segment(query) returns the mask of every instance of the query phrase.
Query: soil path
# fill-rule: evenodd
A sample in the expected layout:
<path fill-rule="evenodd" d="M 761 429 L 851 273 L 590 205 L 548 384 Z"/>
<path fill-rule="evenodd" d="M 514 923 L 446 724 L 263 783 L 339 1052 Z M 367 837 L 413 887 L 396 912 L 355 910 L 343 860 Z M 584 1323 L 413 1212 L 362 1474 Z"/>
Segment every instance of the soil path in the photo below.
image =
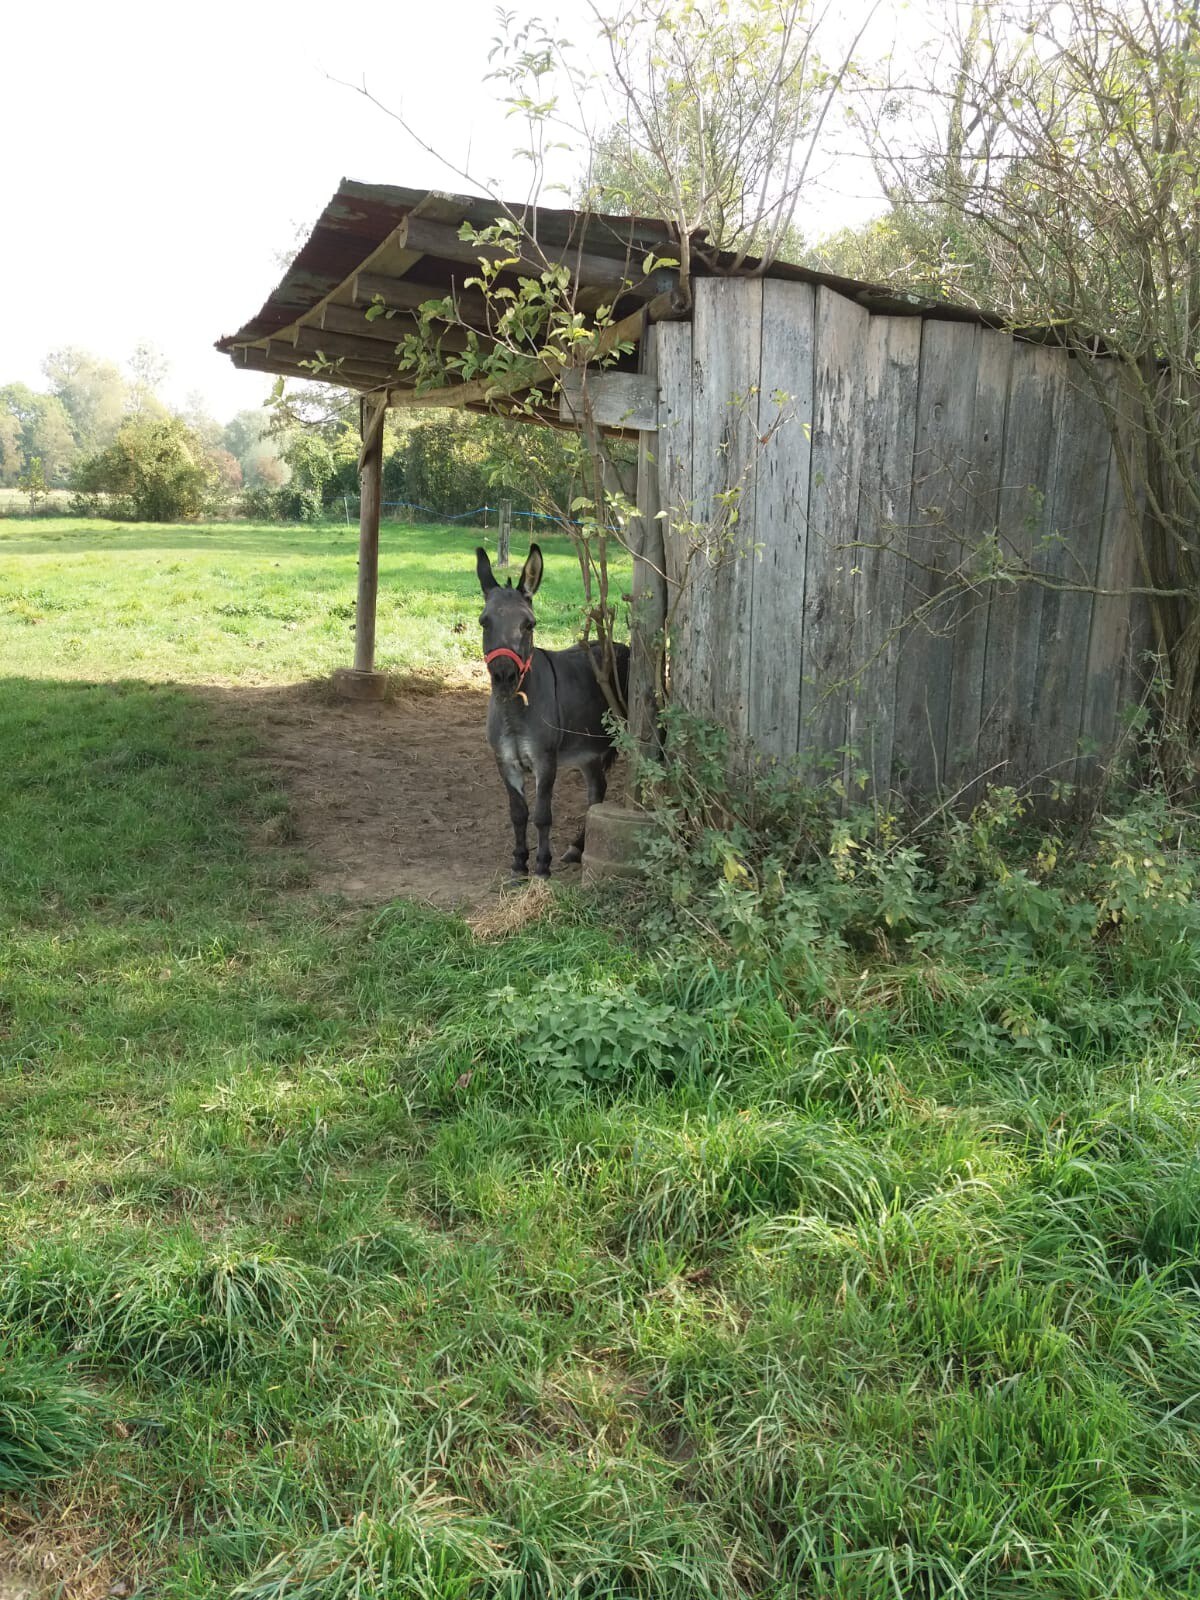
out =
<path fill-rule="evenodd" d="M 296 838 L 313 863 L 315 887 L 370 905 L 405 896 L 445 907 L 474 908 L 491 899 L 506 880 L 513 845 L 506 798 L 485 734 L 487 690 L 458 688 L 406 694 L 379 704 L 360 704 L 333 699 L 326 685 L 309 684 L 257 692 L 248 713 L 266 764 L 279 775 L 289 797 Z M 556 787 L 552 841 L 555 857 L 561 857 L 581 826 L 584 809 L 583 781 L 576 772 L 562 772 Z M 555 878 L 576 880 L 580 868 L 555 866 Z"/>

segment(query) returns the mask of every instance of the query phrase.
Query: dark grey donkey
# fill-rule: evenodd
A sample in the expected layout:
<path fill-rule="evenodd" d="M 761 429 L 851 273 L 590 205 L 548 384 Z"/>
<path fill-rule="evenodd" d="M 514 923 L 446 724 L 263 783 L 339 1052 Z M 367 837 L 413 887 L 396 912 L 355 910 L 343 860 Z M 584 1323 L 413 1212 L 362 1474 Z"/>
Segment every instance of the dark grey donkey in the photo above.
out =
<path fill-rule="evenodd" d="M 535 875 L 549 877 L 551 864 L 550 836 L 553 792 L 559 766 L 579 767 L 584 777 L 588 807 L 603 800 L 615 751 L 603 719 L 608 706 L 585 647 L 554 651 L 534 647 L 535 618 L 532 600 L 541 583 L 544 562 L 539 547 L 532 543 L 516 588 L 498 583 L 485 549 L 477 548 L 477 572 L 485 601 L 481 618 L 484 655 L 492 683 L 487 726 L 488 738 L 508 793 L 514 835 L 513 876 L 524 877 L 528 866 L 527 828 L 529 810 L 524 791 L 525 774 L 533 774 L 536 787 L 533 816 L 538 838 Z M 627 693 L 629 650 L 622 645 L 616 647 L 621 697 Z M 564 863 L 579 861 L 585 843 L 582 831 L 563 857 Z M 598 658 L 600 646 L 592 645 L 589 654 Z"/>

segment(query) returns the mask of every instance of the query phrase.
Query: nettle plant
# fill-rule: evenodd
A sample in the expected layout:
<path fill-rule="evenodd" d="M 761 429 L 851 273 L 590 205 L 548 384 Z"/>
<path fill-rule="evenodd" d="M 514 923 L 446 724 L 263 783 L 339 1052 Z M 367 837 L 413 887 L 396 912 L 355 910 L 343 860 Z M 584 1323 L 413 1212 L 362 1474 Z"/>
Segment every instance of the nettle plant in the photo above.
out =
<path fill-rule="evenodd" d="M 1187 967 L 1200 932 L 1196 812 L 1171 805 L 1165 786 L 1112 796 L 1112 809 L 1087 821 L 1046 821 L 1015 788 L 994 788 L 966 815 L 939 808 L 926 816 L 880 800 L 848 806 L 827 781 L 795 764 L 759 760 L 733 746 L 728 732 L 672 707 L 667 709 L 664 761 L 642 764 L 640 778 L 664 828 L 650 844 L 652 895 L 639 924 L 644 935 L 667 943 L 679 936 L 698 938 L 706 953 L 748 965 L 780 963 L 794 977 L 808 972 L 818 993 L 840 960 L 876 963 L 963 961 L 987 971 L 1021 971 L 1042 962 L 1097 974 L 1136 969 L 1143 984 L 1165 980 Z"/>
<path fill-rule="evenodd" d="M 528 995 L 520 996 L 512 985 L 493 992 L 489 998 L 494 1015 L 511 1023 L 522 1059 L 537 1072 L 538 1081 L 560 1097 L 570 1097 L 592 1090 L 626 1091 L 637 1080 L 654 1079 L 669 1081 L 701 1066 L 711 1031 L 703 1019 L 689 1014 L 664 998 L 642 995 L 633 985 L 615 983 L 587 984 L 558 973 L 536 985 Z"/>

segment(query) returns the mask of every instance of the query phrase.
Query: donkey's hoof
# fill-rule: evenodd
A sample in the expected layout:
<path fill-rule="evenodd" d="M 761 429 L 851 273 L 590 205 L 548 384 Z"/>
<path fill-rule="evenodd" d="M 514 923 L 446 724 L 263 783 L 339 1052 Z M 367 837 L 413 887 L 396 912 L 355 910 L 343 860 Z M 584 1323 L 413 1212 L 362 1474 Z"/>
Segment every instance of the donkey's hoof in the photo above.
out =
<path fill-rule="evenodd" d="M 566 850 L 561 859 L 563 865 L 573 865 L 581 862 L 583 853 L 581 848 L 573 844 Z"/>
<path fill-rule="evenodd" d="M 534 876 L 541 879 L 549 879 L 551 876 L 551 869 L 549 865 L 539 865 L 535 867 Z"/>

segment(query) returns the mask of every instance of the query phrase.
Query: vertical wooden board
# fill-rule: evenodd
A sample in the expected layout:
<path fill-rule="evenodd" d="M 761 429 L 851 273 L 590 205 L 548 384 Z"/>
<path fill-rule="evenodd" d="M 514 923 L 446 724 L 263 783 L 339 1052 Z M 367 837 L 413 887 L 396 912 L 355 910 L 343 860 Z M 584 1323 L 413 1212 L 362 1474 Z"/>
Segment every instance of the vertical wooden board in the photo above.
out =
<path fill-rule="evenodd" d="M 851 571 L 855 564 L 860 470 L 863 451 L 863 402 L 868 313 L 858 304 L 823 286 L 817 290 L 815 310 L 814 399 L 805 578 L 802 619 L 804 655 L 800 713 L 800 752 L 823 763 L 847 743 L 853 641 Z M 840 777 L 843 771 L 840 759 L 833 764 Z"/>
<path fill-rule="evenodd" d="M 753 566 L 753 645 L 750 664 L 749 735 L 764 753 L 785 759 L 794 756 L 797 749 L 803 663 L 802 609 L 807 541 L 813 390 L 814 291 L 811 285 L 768 280 L 763 284 L 761 388 L 757 422 L 761 438 L 782 413 L 784 419 L 758 460 L 755 502 L 758 557 Z M 782 392 L 790 398 L 782 404 L 776 397 Z"/>
<path fill-rule="evenodd" d="M 1008 416 L 1001 471 L 997 536 L 1001 560 L 1018 572 L 1026 572 L 1038 561 L 1049 531 L 1056 459 L 1055 440 L 1062 374 L 1058 350 L 1017 341 L 1013 348 L 1010 374 Z M 990 603 L 977 754 L 978 769 L 993 784 L 1014 783 L 1026 769 L 1037 665 L 1036 647 L 1043 595 L 1037 584 L 1019 578 L 995 585 Z"/>
<path fill-rule="evenodd" d="M 979 755 L 988 626 L 994 584 L 972 574 L 990 572 L 992 543 L 998 531 L 1004 437 L 1012 364 L 1013 338 L 1007 333 L 981 329 L 977 345 L 977 375 L 967 468 L 963 529 L 963 569 L 970 586 L 961 589 L 956 603 L 951 684 L 946 743 L 945 784 L 948 792 L 960 794 L 964 804 L 977 799 L 982 785 Z"/>
<path fill-rule="evenodd" d="M 690 322 L 661 323 L 656 329 L 659 384 L 659 426 L 654 442 L 658 471 L 658 488 L 667 561 L 669 645 L 669 675 L 672 698 L 686 708 L 691 708 L 690 629 L 687 604 L 688 536 L 686 526 L 692 515 L 692 331 Z"/>
<path fill-rule="evenodd" d="M 906 576 L 904 556 L 911 510 L 913 458 L 922 325 L 920 317 L 875 317 L 868 324 L 864 370 L 863 423 L 864 445 L 860 476 L 858 534 L 861 546 L 856 552 L 852 570 L 853 616 L 852 669 L 856 676 L 849 703 L 849 741 L 868 772 L 871 789 L 878 796 L 891 787 L 898 640 L 895 634 L 902 617 Z"/>
<path fill-rule="evenodd" d="M 660 665 L 667 604 L 663 523 L 657 516 L 659 505 L 657 465 L 653 455 L 654 431 L 639 432 L 635 492 L 636 516 L 630 519 L 629 532 L 633 549 L 633 566 L 630 603 L 630 655 L 627 711 L 629 731 L 645 758 L 653 758 L 659 750 Z M 659 329 L 651 326 L 642 339 L 639 354 L 641 373 L 653 398 L 655 432 L 658 418 L 657 350 Z"/>
<path fill-rule="evenodd" d="M 696 710 L 743 739 L 748 729 L 755 526 L 754 499 L 757 436 L 756 432 L 763 286 L 759 280 L 709 278 L 696 283 L 693 322 L 693 494 L 696 520 L 707 528 L 708 562 L 695 561 L 689 595 L 691 659 Z"/>
<path fill-rule="evenodd" d="M 1143 584 L 1136 528 L 1142 512 L 1137 489 L 1142 474 L 1133 479 L 1134 503 L 1131 508 L 1111 430 L 1115 424 L 1127 461 L 1136 459 L 1131 436 L 1133 427 L 1132 396 L 1117 363 L 1108 363 L 1098 370 L 1110 439 L 1105 508 L 1096 579 L 1098 592 L 1093 603 L 1077 780 L 1084 789 L 1094 787 L 1120 743 L 1125 730 L 1122 713 L 1138 698 L 1137 657 L 1144 602 L 1130 591 Z"/>
<path fill-rule="evenodd" d="M 1146 525 L 1148 486 L 1147 440 L 1141 394 L 1141 381 L 1126 368 L 1119 379 L 1119 439 L 1130 482 L 1121 484 L 1123 494 L 1132 500 L 1127 526 L 1133 550 L 1130 556 L 1130 571 L 1135 586 L 1146 587 L 1152 583 L 1152 576 L 1145 563 L 1144 529 Z M 1157 659 L 1159 643 L 1151 598 L 1147 593 L 1131 596 L 1130 636 L 1119 697 L 1119 707 L 1124 710 L 1144 701 L 1152 678 L 1160 669 Z"/>
<path fill-rule="evenodd" d="M 961 538 L 966 509 L 980 329 L 973 324 L 928 320 L 923 327 L 913 471 L 912 517 L 908 540 L 908 569 L 904 600 L 905 625 L 898 653 L 894 762 L 901 785 L 916 794 L 932 794 L 944 781 L 957 593 L 955 573 L 961 558 Z"/>
<path fill-rule="evenodd" d="M 1093 601 L 1105 510 L 1105 491 L 1112 436 L 1078 361 L 1059 351 L 1064 373 L 1056 438 L 1056 463 L 1049 538 L 1039 567 L 1046 575 L 1038 633 L 1038 656 L 1027 770 L 1023 776 L 1043 792 L 1055 782 L 1075 783 L 1084 704 Z"/>

